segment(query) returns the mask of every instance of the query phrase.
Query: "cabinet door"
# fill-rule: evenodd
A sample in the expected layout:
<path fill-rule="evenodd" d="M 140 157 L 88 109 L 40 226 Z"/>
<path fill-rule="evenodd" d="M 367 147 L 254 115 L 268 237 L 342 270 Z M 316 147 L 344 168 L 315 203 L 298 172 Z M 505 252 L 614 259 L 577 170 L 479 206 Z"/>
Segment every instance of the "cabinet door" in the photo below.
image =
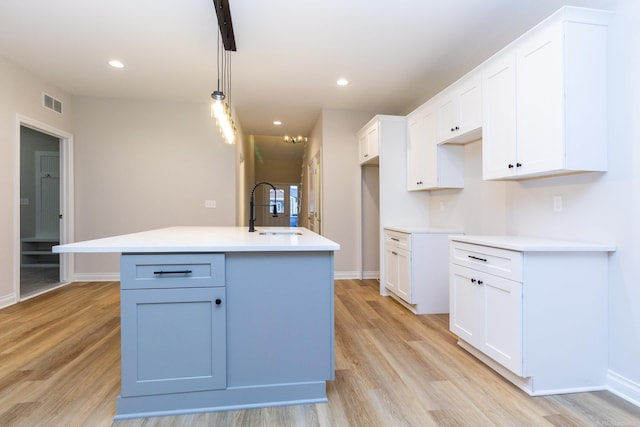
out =
<path fill-rule="evenodd" d="M 368 143 L 367 148 L 367 153 L 369 158 L 378 157 L 379 153 L 379 139 L 378 124 L 373 125 L 367 132 L 367 139 Z"/>
<path fill-rule="evenodd" d="M 379 155 L 379 140 L 378 123 L 376 122 L 362 131 L 358 136 L 359 142 L 360 164 L 372 164 L 376 163 Z"/>
<path fill-rule="evenodd" d="M 458 100 L 458 118 L 459 134 L 465 134 L 481 127 L 482 126 L 481 81 L 480 74 L 467 78 L 462 82 L 458 90 L 457 96 Z"/>
<path fill-rule="evenodd" d="M 457 111 L 458 107 L 458 101 L 453 91 L 449 91 L 443 95 L 437 107 L 437 141 L 442 142 L 452 138 L 459 131 L 458 115 Z"/>
<path fill-rule="evenodd" d="M 480 75 L 473 74 L 464 78 L 443 92 L 437 106 L 437 143 L 465 143 L 479 138 L 481 134 L 479 130 L 482 126 L 481 81 Z"/>
<path fill-rule="evenodd" d="M 385 262 L 384 283 L 386 288 L 392 292 L 397 294 L 398 284 L 398 249 L 393 247 L 385 246 Z"/>
<path fill-rule="evenodd" d="M 122 397 L 220 389 L 226 388 L 226 304 L 224 287 L 201 288 L 121 290 L 122 366 Z"/>
<path fill-rule="evenodd" d="M 518 375 L 522 375 L 523 364 L 522 359 L 522 283 L 512 281 L 488 274 L 482 274 L 478 280 L 482 281 L 481 286 L 484 290 L 484 317 L 483 321 L 484 327 L 482 351 L 508 369 Z"/>
<path fill-rule="evenodd" d="M 481 350 L 484 339 L 482 335 L 483 331 L 482 323 L 483 299 L 483 288 L 477 284 L 477 271 L 464 267 L 453 264 L 450 265 L 450 330 L 457 335 L 463 340 Z"/>
<path fill-rule="evenodd" d="M 411 257 L 411 252 L 404 250 L 396 250 L 397 254 L 397 283 L 396 294 L 405 301 L 411 304 L 413 303 L 412 296 Z"/>
<path fill-rule="evenodd" d="M 496 179 L 515 176 L 517 167 L 516 162 L 516 68 L 515 53 L 507 52 L 486 65 L 483 75 L 482 88 L 483 116 L 483 140 L 482 145 L 483 179 Z"/>
<path fill-rule="evenodd" d="M 529 39 L 517 50 L 517 126 L 518 146 L 517 161 L 522 165 L 518 170 L 518 175 L 526 175 L 555 170 L 563 169 L 565 164 L 564 145 L 564 104 L 562 26 L 555 25 Z"/>
<path fill-rule="evenodd" d="M 360 163 L 362 163 L 366 161 L 368 156 L 368 136 L 366 132 L 364 132 L 359 134 L 359 159 Z"/>
<path fill-rule="evenodd" d="M 436 126 L 435 113 L 433 107 L 426 105 L 408 116 L 407 122 L 408 126 L 407 162 L 408 168 L 408 191 L 437 187 L 437 146 L 435 140 Z"/>

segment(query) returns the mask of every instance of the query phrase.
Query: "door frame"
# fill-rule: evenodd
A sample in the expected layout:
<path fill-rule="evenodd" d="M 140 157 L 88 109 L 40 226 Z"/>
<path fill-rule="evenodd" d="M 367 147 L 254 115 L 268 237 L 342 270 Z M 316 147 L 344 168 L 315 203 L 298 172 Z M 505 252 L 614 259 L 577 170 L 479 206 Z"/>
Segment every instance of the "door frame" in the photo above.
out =
<path fill-rule="evenodd" d="M 21 114 L 16 114 L 14 142 L 14 195 L 13 199 L 14 211 L 14 249 L 13 264 L 14 272 L 13 276 L 14 280 L 13 286 L 15 302 L 20 301 L 20 195 L 20 129 L 23 126 L 55 137 L 60 140 L 60 211 L 62 218 L 60 225 L 60 244 L 74 242 L 74 177 L 73 162 L 74 147 L 72 134 Z M 74 257 L 70 253 L 60 254 L 60 277 L 61 285 L 71 282 L 74 269 Z"/>

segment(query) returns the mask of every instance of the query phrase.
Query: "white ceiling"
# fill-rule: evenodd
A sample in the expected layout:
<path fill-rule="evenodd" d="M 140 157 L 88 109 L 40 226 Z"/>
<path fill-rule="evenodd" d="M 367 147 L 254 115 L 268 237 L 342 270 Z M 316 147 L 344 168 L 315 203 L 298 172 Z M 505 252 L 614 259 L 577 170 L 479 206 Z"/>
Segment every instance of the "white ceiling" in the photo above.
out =
<path fill-rule="evenodd" d="M 405 114 L 564 4 L 612 9 L 616 2 L 612 0 L 229 0 L 237 47 L 232 56 L 232 102 L 245 133 L 259 135 L 308 135 L 323 108 L 356 110 L 387 114 Z M 216 62 L 217 23 L 212 0 L 0 0 L 0 54 L 74 95 L 208 103 L 217 81 Z M 116 57 L 127 65 L 123 70 L 112 69 L 106 62 Z M 338 87 L 335 83 L 340 76 L 352 82 L 346 87 Z M 284 123 L 279 129 L 271 123 L 277 119 Z"/>

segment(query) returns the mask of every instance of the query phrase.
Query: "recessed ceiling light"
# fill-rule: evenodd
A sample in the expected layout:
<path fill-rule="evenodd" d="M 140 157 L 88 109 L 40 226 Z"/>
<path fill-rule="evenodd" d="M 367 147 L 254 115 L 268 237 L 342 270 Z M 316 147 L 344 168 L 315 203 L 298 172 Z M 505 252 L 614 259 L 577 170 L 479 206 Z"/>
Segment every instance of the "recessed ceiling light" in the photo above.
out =
<path fill-rule="evenodd" d="M 111 60 L 107 63 L 109 63 L 109 65 L 115 68 L 122 69 L 120 68 L 124 68 L 124 64 L 121 61 L 117 60 Z"/>
<path fill-rule="evenodd" d="M 348 80 L 344 78 L 341 78 L 337 80 L 337 85 L 341 86 L 345 86 L 349 84 L 349 82 Z"/>
<path fill-rule="evenodd" d="M 274 120 L 276 121 L 273 121 L 273 125 L 278 126 L 282 125 L 282 122 L 278 120 Z"/>

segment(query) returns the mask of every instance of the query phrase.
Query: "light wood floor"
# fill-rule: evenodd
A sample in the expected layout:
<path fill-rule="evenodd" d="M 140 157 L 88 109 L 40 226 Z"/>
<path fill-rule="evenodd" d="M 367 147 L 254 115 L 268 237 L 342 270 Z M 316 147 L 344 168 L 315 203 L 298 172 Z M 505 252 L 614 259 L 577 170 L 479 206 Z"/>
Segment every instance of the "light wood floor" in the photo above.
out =
<path fill-rule="evenodd" d="M 0 426 L 332 426 L 640 426 L 640 409 L 606 392 L 602 392 L 532 398 L 517 389 L 456 345 L 456 338 L 448 332 L 448 315 L 414 316 L 392 300 L 378 296 L 376 281 L 336 281 L 336 380 L 328 384 L 329 404 L 322 404 L 142 419 L 113 422 L 116 396 L 119 392 L 120 361 L 119 292 L 118 283 L 76 283 L 31 299 L 0 311 Z"/>

